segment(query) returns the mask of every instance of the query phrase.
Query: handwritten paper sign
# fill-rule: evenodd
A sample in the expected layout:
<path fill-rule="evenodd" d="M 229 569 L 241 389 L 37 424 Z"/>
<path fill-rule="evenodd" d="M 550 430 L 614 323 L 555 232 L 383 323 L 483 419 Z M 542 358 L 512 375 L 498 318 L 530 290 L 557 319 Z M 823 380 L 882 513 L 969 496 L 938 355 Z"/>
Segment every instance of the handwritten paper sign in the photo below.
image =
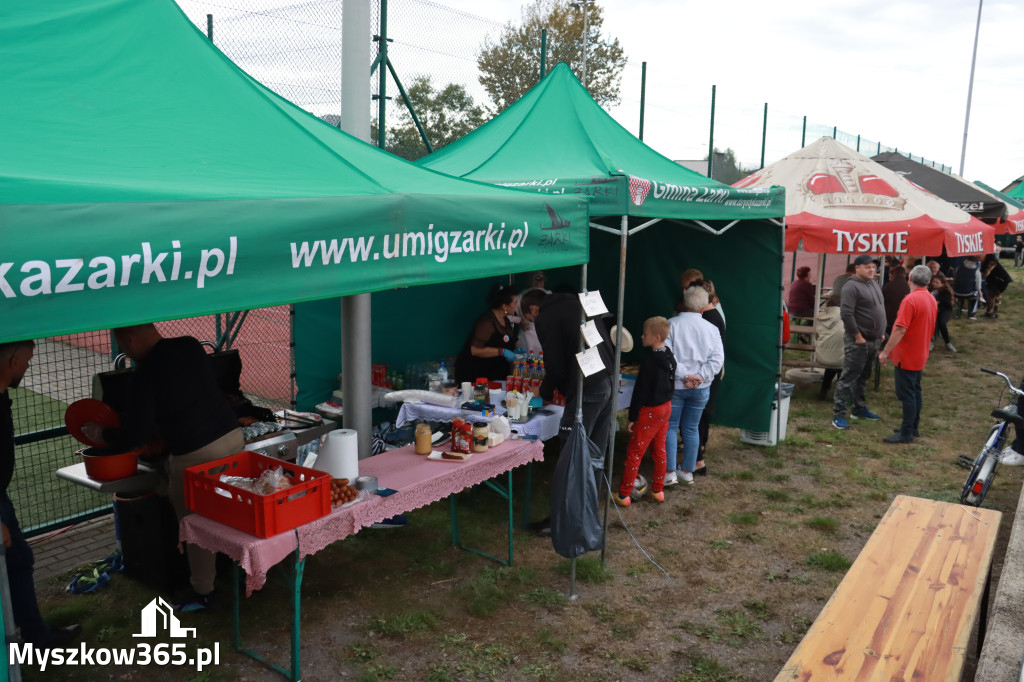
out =
<path fill-rule="evenodd" d="M 581 370 L 585 376 L 589 376 L 604 369 L 605 366 L 600 356 L 599 350 L 594 346 L 576 354 L 576 358 Z"/>
<path fill-rule="evenodd" d="M 594 320 L 588 320 L 585 324 L 581 325 L 581 329 L 584 339 L 589 347 L 594 347 L 603 342 L 603 340 Z"/>
<path fill-rule="evenodd" d="M 599 291 L 595 290 L 583 294 L 579 294 L 580 300 L 587 317 L 592 317 L 609 312 L 601 296 Z"/>

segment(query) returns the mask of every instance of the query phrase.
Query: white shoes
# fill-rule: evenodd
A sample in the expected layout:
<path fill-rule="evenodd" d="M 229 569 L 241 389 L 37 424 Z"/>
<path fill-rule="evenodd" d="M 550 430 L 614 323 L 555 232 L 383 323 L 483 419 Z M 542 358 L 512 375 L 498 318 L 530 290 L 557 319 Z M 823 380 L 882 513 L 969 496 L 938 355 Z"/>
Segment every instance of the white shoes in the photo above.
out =
<path fill-rule="evenodd" d="M 665 487 L 675 485 L 678 483 L 676 471 L 666 472 L 664 483 L 663 484 Z"/>
<path fill-rule="evenodd" d="M 1018 453 L 1011 448 L 1013 447 L 1007 447 L 1002 452 L 1000 458 L 1000 463 L 1007 466 L 1019 466 L 1024 465 L 1024 455 Z"/>
<path fill-rule="evenodd" d="M 692 473 L 679 470 L 678 473 L 678 479 L 682 482 L 688 484 L 692 484 L 694 480 Z"/>
<path fill-rule="evenodd" d="M 949 341 L 946 345 L 947 350 L 948 350 L 953 353 L 957 353 L 957 350 L 954 345 L 950 342 Z"/>

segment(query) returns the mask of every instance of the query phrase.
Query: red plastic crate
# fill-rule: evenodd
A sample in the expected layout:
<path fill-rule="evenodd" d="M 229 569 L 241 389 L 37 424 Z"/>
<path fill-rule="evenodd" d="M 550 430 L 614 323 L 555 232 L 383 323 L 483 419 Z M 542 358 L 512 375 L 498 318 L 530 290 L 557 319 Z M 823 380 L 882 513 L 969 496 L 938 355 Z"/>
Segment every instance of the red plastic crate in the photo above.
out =
<path fill-rule="evenodd" d="M 261 538 L 270 537 L 327 515 L 331 511 L 330 474 L 302 467 L 253 452 L 244 451 L 239 453 L 203 464 L 186 468 L 184 476 L 186 506 L 192 511 Z M 221 475 L 257 478 L 266 470 L 280 467 L 293 479 L 293 487 L 267 495 L 262 495 L 220 482 Z"/>

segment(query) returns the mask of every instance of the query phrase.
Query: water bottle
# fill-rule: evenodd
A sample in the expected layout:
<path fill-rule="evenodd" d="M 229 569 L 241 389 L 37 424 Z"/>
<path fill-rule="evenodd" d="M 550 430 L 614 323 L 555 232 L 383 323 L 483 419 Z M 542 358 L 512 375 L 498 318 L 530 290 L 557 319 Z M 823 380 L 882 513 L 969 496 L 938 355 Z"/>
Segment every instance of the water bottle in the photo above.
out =
<path fill-rule="evenodd" d="M 438 372 L 439 378 L 442 384 L 448 381 L 448 372 L 446 368 L 445 361 L 442 360 Z"/>

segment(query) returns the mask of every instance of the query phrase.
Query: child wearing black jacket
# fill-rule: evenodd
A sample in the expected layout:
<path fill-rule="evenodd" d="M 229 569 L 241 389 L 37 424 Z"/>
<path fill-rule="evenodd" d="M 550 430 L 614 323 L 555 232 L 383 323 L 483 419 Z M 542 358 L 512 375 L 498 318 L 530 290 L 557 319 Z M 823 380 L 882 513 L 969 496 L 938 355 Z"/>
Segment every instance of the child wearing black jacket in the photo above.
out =
<path fill-rule="evenodd" d="M 664 501 L 663 487 L 666 471 L 666 437 L 671 409 L 671 399 L 674 388 L 676 361 L 670 348 L 664 345 L 669 332 L 669 324 L 665 317 L 653 317 L 646 320 L 643 327 L 642 344 L 653 349 L 643 360 L 634 389 L 628 415 L 628 429 L 631 433 L 623 475 L 618 493 L 612 495 L 613 501 L 620 506 L 629 506 L 640 462 L 649 445 L 653 444 L 654 476 L 649 496 L 660 503 Z"/>

